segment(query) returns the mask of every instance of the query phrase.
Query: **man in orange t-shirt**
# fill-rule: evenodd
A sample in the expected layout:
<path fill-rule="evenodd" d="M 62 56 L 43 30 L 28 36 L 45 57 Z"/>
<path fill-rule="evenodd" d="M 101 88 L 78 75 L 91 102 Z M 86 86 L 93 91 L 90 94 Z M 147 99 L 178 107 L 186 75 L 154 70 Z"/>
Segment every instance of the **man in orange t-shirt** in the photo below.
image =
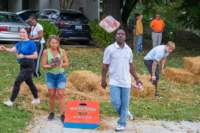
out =
<path fill-rule="evenodd" d="M 162 32 L 164 31 L 165 25 L 164 21 L 161 19 L 159 14 L 157 14 L 155 19 L 152 20 L 150 26 L 152 30 L 152 41 L 153 47 L 155 47 L 161 44 L 162 40 Z"/>

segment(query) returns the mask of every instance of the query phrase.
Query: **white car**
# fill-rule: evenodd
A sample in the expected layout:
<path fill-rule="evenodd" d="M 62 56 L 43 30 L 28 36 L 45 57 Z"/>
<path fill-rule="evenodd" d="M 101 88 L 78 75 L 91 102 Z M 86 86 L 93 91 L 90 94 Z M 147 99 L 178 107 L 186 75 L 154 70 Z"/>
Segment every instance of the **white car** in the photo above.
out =
<path fill-rule="evenodd" d="M 19 41 L 21 40 L 19 34 L 20 27 L 21 28 L 26 28 L 29 32 L 30 30 L 30 26 L 25 22 L 17 15 L 15 13 L 7 12 L 0 12 L 0 41 Z"/>

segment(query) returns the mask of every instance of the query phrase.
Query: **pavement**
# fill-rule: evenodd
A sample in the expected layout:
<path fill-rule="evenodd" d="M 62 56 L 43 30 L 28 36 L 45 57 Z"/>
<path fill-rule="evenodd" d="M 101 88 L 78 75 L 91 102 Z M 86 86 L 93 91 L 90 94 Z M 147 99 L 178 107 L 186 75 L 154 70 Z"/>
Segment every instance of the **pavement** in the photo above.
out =
<path fill-rule="evenodd" d="M 135 120 L 133 121 L 128 121 L 127 127 L 123 133 L 200 133 L 200 122 L 181 121 L 179 122 L 171 121 L 167 121 L 141 120 Z M 35 120 L 31 122 L 27 128 L 27 132 L 32 133 L 115 133 L 114 128 L 115 130 L 117 118 L 107 118 L 103 120 L 107 124 L 107 128 L 103 129 L 78 129 L 68 128 L 64 128 L 63 125 L 58 117 L 51 121 L 47 121 L 47 116 L 40 116 L 35 119 Z"/>

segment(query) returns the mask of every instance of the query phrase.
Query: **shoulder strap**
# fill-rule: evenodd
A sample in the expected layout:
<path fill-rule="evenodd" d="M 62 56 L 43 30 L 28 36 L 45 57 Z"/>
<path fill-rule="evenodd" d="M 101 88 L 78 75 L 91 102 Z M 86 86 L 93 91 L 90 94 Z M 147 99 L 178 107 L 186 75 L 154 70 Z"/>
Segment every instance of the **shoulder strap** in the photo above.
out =
<path fill-rule="evenodd" d="M 63 53 L 64 49 L 60 48 L 60 53 L 62 58 L 64 51 Z"/>

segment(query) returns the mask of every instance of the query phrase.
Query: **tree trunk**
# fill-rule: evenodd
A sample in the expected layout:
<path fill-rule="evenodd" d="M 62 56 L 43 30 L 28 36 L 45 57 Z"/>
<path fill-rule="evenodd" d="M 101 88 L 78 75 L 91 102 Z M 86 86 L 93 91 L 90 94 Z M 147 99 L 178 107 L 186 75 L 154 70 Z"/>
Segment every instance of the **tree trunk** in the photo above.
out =
<path fill-rule="evenodd" d="M 124 28 L 127 28 L 127 21 L 130 14 L 132 10 L 136 5 L 139 0 L 126 0 L 126 2 L 124 6 L 123 7 L 121 18 L 122 20 L 122 24 Z"/>
<path fill-rule="evenodd" d="M 113 17 L 119 21 L 121 21 L 121 15 L 120 8 L 121 10 L 120 6 L 121 0 L 104 0 L 104 12 L 106 16 L 109 15 L 113 16 Z"/>

